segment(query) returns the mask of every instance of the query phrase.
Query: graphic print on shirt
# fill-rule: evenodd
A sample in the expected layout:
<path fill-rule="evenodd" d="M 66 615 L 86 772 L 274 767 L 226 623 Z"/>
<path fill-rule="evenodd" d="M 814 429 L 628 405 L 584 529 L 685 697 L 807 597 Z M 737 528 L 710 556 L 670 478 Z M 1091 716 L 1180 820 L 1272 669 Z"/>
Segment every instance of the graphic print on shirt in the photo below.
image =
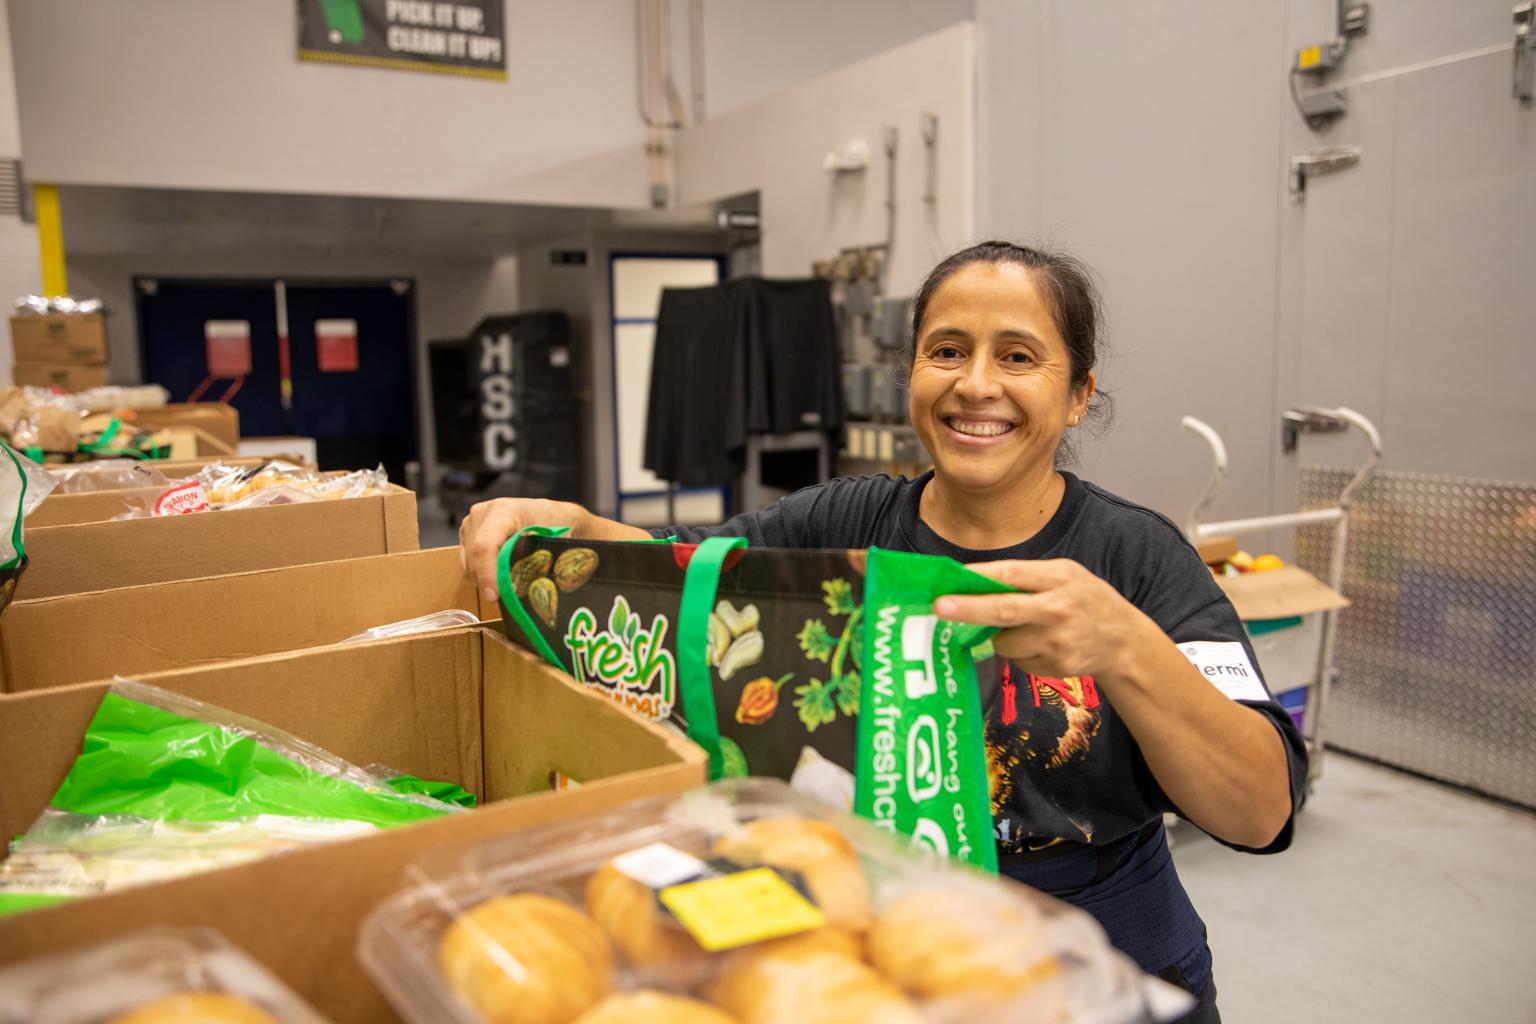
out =
<path fill-rule="evenodd" d="M 1024 839 L 1036 834 L 1018 811 L 1022 786 L 1049 791 L 1053 774 L 1073 763 L 1087 761 L 1101 722 L 1101 699 L 1092 676 L 1050 677 L 1018 672 L 1008 663 L 1002 662 L 999 700 L 987 722 L 986 745 L 996 837 L 1005 849 L 1023 848 Z M 1081 841 L 1091 841 L 1094 825 L 1068 816 Z"/>

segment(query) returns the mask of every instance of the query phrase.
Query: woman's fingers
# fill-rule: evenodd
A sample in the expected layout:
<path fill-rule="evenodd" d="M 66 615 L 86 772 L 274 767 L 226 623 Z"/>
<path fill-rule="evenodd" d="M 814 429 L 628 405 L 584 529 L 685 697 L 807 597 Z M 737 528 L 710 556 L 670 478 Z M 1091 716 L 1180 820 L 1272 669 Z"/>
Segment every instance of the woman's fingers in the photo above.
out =
<path fill-rule="evenodd" d="M 951 621 L 1006 628 L 1028 625 L 1038 621 L 1041 601 L 1038 595 L 1023 593 L 984 595 L 950 595 L 939 598 L 934 604 L 934 612 L 941 618 Z"/>
<path fill-rule="evenodd" d="M 523 526 L 522 517 L 516 501 L 491 501 L 478 504 L 472 510 L 461 531 L 461 546 L 462 556 L 471 576 L 488 600 L 497 600 L 497 557 L 503 544 Z"/>

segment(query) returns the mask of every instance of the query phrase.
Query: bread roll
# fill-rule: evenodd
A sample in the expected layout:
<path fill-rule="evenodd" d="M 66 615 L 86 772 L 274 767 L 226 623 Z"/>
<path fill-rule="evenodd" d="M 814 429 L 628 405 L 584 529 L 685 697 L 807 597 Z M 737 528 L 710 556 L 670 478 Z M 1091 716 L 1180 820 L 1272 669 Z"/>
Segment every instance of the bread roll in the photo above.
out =
<path fill-rule="evenodd" d="M 107 1024 L 278 1024 L 272 1016 L 243 998 L 223 992 L 183 992 L 157 999 L 111 1019 Z"/>
<path fill-rule="evenodd" d="M 867 939 L 870 963 L 892 980 L 922 1000 L 961 999 L 974 1002 L 1007 1000 L 1056 978 L 1059 965 L 1047 945 L 1041 915 L 1030 906 L 1015 900 L 979 900 L 974 890 L 927 889 L 906 894 L 885 906 L 876 915 Z"/>
<path fill-rule="evenodd" d="M 607 994 L 611 988 L 612 954 L 603 931 L 588 916 L 558 900 L 530 892 L 488 900 L 457 918 L 444 935 L 438 950 L 438 961 L 444 977 L 455 992 L 489 1024 L 567 1024 Z"/>
<path fill-rule="evenodd" d="M 868 926 L 869 916 L 867 884 L 855 850 L 845 837 L 834 827 L 813 819 L 779 817 L 759 819 L 740 830 L 723 837 L 716 844 L 715 853 L 742 865 L 767 865 L 796 871 L 804 878 L 812 897 L 832 925 L 860 930 Z"/>
<path fill-rule="evenodd" d="M 689 934 L 673 921 L 658 906 L 652 889 L 628 876 L 610 864 L 599 869 L 588 882 L 586 897 L 588 912 L 630 964 L 647 970 L 670 981 L 683 983 L 700 978 L 707 970 L 707 954 Z"/>
<path fill-rule="evenodd" d="M 737 1024 L 736 1020 L 713 1006 L 696 1000 L 650 990 L 639 990 L 611 995 L 581 1015 L 573 1024 Z"/>
<path fill-rule="evenodd" d="M 757 950 L 749 949 L 727 959 L 718 978 L 708 987 L 708 998 L 746 1024 L 920 1024 L 922 1017 L 907 996 L 866 964 L 812 943 Z"/>

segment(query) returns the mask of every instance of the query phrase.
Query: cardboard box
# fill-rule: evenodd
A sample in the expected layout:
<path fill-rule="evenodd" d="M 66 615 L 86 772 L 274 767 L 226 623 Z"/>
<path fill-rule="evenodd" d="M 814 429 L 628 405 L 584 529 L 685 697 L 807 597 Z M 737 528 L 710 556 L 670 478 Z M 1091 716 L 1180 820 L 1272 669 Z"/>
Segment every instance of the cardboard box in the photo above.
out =
<path fill-rule="evenodd" d="M 98 365 L 106 364 L 109 357 L 105 318 L 102 313 L 84 315 L 17 316 L 9 319 L 14 359 L 20 363 L 68 363 Z"/>
<path fill-rule="evenodd" d="M 500 609 L 462 576 L 456 546 L 13 602 L 0 621 L 0 691 L 18 692 L 335 644 L 371 628 L 450 609 L 464 609 L 489 622 L 500 619 Z M 60 637 L 90 637 L 90 643 L 60 644 Z"/>
<path fill-rule="evenodd" d="M 228 404 L 215 402 L 174 403 L 158 408 L 135 410 L 129 415 L 125 415 L 125 421 L 139 428 L 166 428 L 195 427 L 205 432 L 224 447 L 230 455 L 238 454 L 240 431 L 238 411 Z"/>
<path fill-rule="evenodd" d="M 120 521 L 51 526 L 25 530 L 25 545 L 31 563 L 20 579 L 15 597 L 22 600 L 398 552 L 419 550 L 416 495 L 392 484 L 386 494 L 360 498 Z"/>
<path fill-rule="evenodd" d="M 381 762 L 424 778 L 456 782 L 488 802 L 478 810 L 205 874 L 0 919 L 0 963 L 9 963 L 125 932 L 148 923 L 212 926 L 269 968 L 338 1023 L 396 1019 L 353 956 L 360 921 L 401 884 L 405 868 L 428 853 L 454 849 L 521 827 L 600 811 L 647 795 L 687 790 L 706 781 L 705 756 L 684 738 L 643 721 L 515 648 L 491 631 L 471 628 L 391 641 L 329 648 L 141 677 L 142 681 L 216 704 L 291 732 L 357 764 Z M 108 684 L 98 683 L 0 697 L 0 827 L 7 836 L 24 831 L 47 804 L 79 752 L 81 737 Z M 550 793 L 548 776 L 557 769 L 582 783 L 578 789 Z"/>
<path fill-rule="evenodd" d="M 1320 649 L 1323 613 L 1349 606 L 1348 600 L 1314 576 L 1294 565 L 1271 571 L 1217 576 L 1217 582 L 1232 602 L 1249 635 L 1262 672 L 1272 694 L 1311 684 L 1315 679 Z"/>
<path fill-rule="evenodd" d="M 1238 553 L 1239 549 L 1237 538 L 1233 536 L 1217 536 L 1198 539 L 1196 546 L 1201 560 L 1208 565 L 1220 565 Z"/>
<path fill-rule="evenodd" d="M 104 386 L 108 383 L 108 374 L 106 365 L 92 365 L 57 363 L 18 363 L 13 366 L 13 383 L 19 386 L 28 386 L 48 388 L 56 387 L 69 392 L 73 392 Z"/>
<path fill-rule="evenodd" d="M 274 436 L 270 437 L 241 437 L 238 448 L 241 455 L 260 455 L 269 458 L 283 458 L 312 465 L 318 465 L 317 442 L 315 438 L 298 436 Z"/>

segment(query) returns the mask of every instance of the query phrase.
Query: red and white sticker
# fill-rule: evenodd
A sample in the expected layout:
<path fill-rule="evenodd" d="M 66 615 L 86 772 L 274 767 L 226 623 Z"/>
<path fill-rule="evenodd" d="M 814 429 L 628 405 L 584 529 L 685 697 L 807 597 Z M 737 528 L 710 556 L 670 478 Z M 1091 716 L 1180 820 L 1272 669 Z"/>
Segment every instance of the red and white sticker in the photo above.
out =
<path fill-rule="evenodd" d="M 153 512 L 155 516 L 163 516 L 202 512 L 208 510 L 210 506 L 206 492 L 201 483 L 194 481 L 170 489 L 161 494 L 154 503 Z"/>

